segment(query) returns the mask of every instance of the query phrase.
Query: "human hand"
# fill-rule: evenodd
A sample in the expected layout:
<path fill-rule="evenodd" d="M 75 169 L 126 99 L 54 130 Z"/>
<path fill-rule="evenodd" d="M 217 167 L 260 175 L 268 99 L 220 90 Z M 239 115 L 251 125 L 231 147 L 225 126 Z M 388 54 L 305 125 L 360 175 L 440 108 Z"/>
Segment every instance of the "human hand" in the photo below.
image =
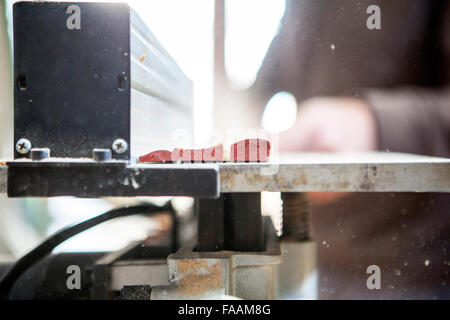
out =
<path fill-rule="evenodd" d="M 293 127 L 286 131 L 280 133 L 280 151 L 305 151 L 354 152 L 375 150 L 377 145 L 376 136 L 376 125 L 374 117 L 368 105 L 362 99 L 348 98 L 336 98 L 320 97 L 307 100 L 299 105 L 299 113 L 296 122 Z"/>
<path fill-rule="evenodd" d="M 314 151 L 337 152 L 354 152 L 375 150 L 377 145 L 376 136 L 377 136 L 375 119 L 369 107 L 363 100 L 352 98 L 336 98 L 321 97 L 308 100 L 300 104 L 297 120 L 293 127 L 286 131 L 280 133 L 280 151 Z M 346 192 L 317 192 L 308 194 L 310 201 L 314 204 L 325 204 L 339 200 L 349 194 Z"/>

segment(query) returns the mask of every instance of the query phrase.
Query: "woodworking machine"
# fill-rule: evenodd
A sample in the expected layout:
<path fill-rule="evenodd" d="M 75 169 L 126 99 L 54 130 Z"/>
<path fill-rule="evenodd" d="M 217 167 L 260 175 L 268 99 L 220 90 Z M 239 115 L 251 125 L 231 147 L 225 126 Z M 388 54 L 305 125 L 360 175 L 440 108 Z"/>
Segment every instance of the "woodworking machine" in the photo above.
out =
<path fill-rule="evenodd" d="M 14 158 L 0 165 L 0 191 L 11 197 L 40 197 L 73 196 L 83 198 L 161 196 L 187 196 L 195 199 L 194 220 L 197 226 L 196 236 L 185 242 L 180 234 L 174 243 L 145 241 L 134 243 L 119 251 L 106 253 L 66 253 L 51 255 L 27 271 L 28 277 L 35 277 L 34 286 L 25 291 L 22 278 L 17 281 L 11 297 L 87 299 L 173 299 L 237 297 L 245 299 L 316 298 L 315 243 L 309 236 L 306 192 L 346 191 L 351 192 L 450 192 L 450 159 L 390 153 L 372 153 L 359 155 L 307 154 L 280 155 L 265 163 L 136 163 L 136 157 L 155 149 L 177 147 L 171 135 L 174 130 L 192 131 L 192 84 L 135 12 L 124 4 L 101 3 L 19 2 L 14 4 Z M 279 238 L 271 220 L 261 214 L 261 192 L 280 192 L 283 203 L 283 234 Z M 80 265 L 83 273 L 81 290 L 70 290 L 66 287 L 67 265 Z M 174 224 L 182 234 L 183 224 L 174 214 Z"/>

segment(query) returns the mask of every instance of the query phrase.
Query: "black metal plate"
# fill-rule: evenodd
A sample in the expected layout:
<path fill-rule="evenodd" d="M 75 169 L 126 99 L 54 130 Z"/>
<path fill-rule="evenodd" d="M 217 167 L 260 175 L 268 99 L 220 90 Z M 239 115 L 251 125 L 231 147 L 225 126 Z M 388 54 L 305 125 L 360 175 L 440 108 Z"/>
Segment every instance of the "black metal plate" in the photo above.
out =
<path fill-rule="evenodd" d="M 21 138 L 26 138 L 31 141 L 32 147 L 49 147 L 53 157 L 90 157 L 93 148 L 110 148 L 115 139 L 122 138 L 130 144 L 130 10 L 127 4 L 38 2 L 20 2 L 14 4 L 14 68 L 15 78 L 14 99 L 14 144 Z M 80 8 L 81 28 L 69 30 L 65 22 L 71 14 L 66 12 L 68 6 L 75 4 Z M 129 159 L 129 147 L 126 153 L 112 155 L 118 159 Z M 16 158 L 22 156 L 15 151 Z"/>
<path fill-rule="evenodd" d="M 110 196 L 186 196 L 208 198 L 217 198 L 220 192 L 218 167 L 198 166 L 169 165 L 129 166 L 127 162 L 115 161 L 104 163 L 70 161 L 54 162 L 13 161 L 8 163 L 8 172 L 7 191 L 9 197 L 39 197 L 72 196 L 87 198 L 94 198 Z"/>

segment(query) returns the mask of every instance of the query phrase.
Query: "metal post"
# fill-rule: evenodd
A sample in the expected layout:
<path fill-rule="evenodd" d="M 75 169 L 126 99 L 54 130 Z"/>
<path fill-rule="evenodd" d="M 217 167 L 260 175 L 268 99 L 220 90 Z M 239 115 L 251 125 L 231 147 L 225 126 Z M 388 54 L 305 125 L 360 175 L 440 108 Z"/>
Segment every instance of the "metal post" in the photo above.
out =
<path fill-rule="evenodd" d="M 227 250 L 256 252 L 264 250 L 264 245 L 261 210 L 261 193 L 231 193 L 224 195 L 225 213 L 225 219 L 224 223 L 225 229 L 225 247 Z"/>
<path fill-rule="evenodd" d="M 219 199 L 197 199 L 196 204 L 196 208 L 198 216 L 198 224 L 197 243 L 196 250 L 201 252 L 210 251 L 219 251 L 224 249 L 224 199 L 222 195 Z"/>

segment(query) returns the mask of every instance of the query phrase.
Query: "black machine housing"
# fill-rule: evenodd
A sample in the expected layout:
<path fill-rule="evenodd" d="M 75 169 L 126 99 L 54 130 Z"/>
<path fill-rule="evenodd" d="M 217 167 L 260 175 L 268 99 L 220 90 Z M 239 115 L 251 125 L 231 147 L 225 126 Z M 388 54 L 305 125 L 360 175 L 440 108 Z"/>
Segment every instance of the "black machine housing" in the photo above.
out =
<path fill-rule="evenodd" d="M 22 138 L 29 140 L 32 148 L 50 148 L 52 157 L 91 158 L 94 147 L 111 149 L 115 139 L 123 139 L 129 147 L 121 153 L 112 152 L 112 158 L 127 160 L 162 146 L 167 147 L 170 142 L 170 132 L 177 129 L 183 129 L 190 133 L 192 126 L 192 84 L 138 16 L 128 5 L 119 3 L 17 2 L 13 8 L 14 32 L 14 146 Z M 23 154 L 14 149 L 14 159 L 29 157 L 29 153 Z"/>

